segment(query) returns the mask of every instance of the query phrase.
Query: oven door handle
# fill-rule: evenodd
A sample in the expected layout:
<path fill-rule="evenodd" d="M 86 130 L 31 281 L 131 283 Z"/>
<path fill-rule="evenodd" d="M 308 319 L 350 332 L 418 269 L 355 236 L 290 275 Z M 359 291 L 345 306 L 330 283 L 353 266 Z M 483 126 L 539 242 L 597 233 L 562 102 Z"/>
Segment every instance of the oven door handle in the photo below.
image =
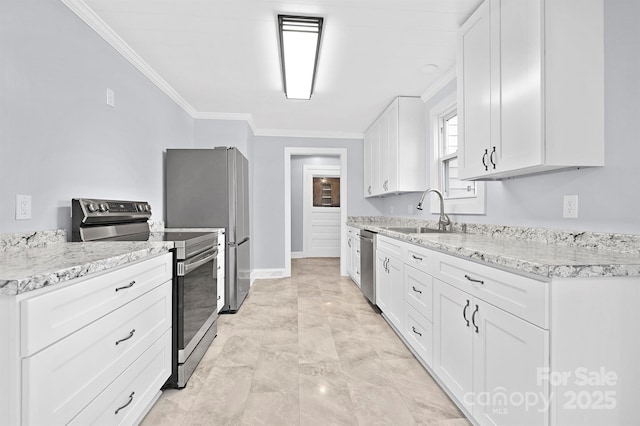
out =
<path fill-rule="evenodd" d="M 183 276 L 188 274 L 195 269 L 208 262 L 216 258 L 218 254 L 218 248 L 213 248 L 203 253 L 192 260 L 188 262 L 178 262 L 178 276 Z"/>

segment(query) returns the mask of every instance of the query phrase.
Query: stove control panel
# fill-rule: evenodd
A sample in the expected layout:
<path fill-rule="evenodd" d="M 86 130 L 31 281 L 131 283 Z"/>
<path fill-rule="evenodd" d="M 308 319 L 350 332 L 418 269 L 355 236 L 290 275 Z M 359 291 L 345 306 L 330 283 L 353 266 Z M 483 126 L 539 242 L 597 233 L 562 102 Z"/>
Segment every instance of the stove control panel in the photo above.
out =
<path fill-rule="evenodd" d="M 151 207 L 148 202 L 134 201 L 102 200 L 100 199 L 72 199 L 72 214 L 79 214 L 85 218 L 96 217 L 109 217 L 116 218 L 120 217 L 127 218 L 135 217 L 139 218 L 151 216 Z"/>

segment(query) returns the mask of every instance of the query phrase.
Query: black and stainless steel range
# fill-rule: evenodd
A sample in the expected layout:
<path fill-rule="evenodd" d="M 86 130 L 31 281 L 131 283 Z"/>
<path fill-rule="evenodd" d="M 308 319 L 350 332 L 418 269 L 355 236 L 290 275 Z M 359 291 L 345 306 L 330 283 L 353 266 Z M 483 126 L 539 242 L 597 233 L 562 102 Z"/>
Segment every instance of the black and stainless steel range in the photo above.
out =
<path fill-rule="evenodd" d="M 151 216 L 151 206 L 146 202 L 91 199 L 72 199 L 72 241 L 168 241 L 174 243 L 173 318 L 173 368 L 172 375 L 165 387 L 183 388 L 211 343 L 217 335 L 217 259 L 218 249 L 217 232 L 183 232 L 175 231 L 151 232 L 148 221 Z"/>

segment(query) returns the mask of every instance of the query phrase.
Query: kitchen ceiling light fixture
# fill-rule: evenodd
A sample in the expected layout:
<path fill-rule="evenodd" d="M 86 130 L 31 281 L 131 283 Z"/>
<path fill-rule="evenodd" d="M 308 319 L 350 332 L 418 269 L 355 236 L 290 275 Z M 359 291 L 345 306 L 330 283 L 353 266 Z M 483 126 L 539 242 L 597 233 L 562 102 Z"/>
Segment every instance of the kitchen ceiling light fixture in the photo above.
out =
<path fill-rule="evenodd" d="M 283 15 L 278 15 L 278 24 L 281 66 L 285 96 L 289 99 L 309 100 L 313 91 L 315 82 L 323 24 L 323 17 L 314 17 Z"/>

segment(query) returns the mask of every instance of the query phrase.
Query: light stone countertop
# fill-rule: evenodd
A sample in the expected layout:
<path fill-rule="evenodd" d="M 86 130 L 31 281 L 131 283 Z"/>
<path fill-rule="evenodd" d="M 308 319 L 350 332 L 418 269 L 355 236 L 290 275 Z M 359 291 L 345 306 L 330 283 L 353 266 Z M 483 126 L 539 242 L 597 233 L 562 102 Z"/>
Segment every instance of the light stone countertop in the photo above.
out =
<path fill-rule="evenodd" d="M 13 296 L 120 266 L 148 257 L 158 255 L 169 251 L 173 246 L 172 242 L 74 242 L 70 243 L 62 242 L 41 247 L 26 248 L 18 251 L 10 251 L 0 252 L 0 296 Z"/>
<path fill-rule="evenodd" d="M 386 230 L 382 227 L 415 225 L 414 221 L 395 221 L 385 218 L 378 221 L 372 218 L 349 218 L 347 225 L 370 230 L 384 235 L 431 249 L 519 273 L 531 274 L 546 280 L 551 278 L 596 277 L 640 277 L 640 252 L 637 247 L 637 236 L 626 235 L 584 233 L 527 228 L 516 228 L 484 226 L 476 229 L 484 233 L 470 233 L 467 227 L 446 233 L 408 234 Z M 621 252 L 611 249 L 611 241 L 618 242 Z M 436 222 L 424 222 L 427 226 L 437 229 Z M 598 249 L 605 246 L 609 249 Z"/>

